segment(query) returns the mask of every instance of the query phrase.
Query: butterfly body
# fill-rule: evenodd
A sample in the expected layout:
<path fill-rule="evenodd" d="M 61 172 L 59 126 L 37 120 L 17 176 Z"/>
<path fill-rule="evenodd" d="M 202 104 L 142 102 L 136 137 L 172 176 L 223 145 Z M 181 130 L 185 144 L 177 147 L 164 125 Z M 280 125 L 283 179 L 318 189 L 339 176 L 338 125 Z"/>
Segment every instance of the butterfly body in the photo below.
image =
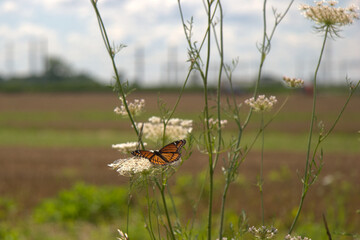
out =
<path fill-rule="evenodd" d="M 148 159 L 151 163 L 158 165 L 164 165 L 175 162 L 176 161 L 180 159 L 181 155 L 180 151 L 183 146 L 185 145 L 186 141 L 184 140 L 180 140 L 171 143 L 165 146 L 159 150 L 138 150 L 131 152 L 132 155 Z"/>

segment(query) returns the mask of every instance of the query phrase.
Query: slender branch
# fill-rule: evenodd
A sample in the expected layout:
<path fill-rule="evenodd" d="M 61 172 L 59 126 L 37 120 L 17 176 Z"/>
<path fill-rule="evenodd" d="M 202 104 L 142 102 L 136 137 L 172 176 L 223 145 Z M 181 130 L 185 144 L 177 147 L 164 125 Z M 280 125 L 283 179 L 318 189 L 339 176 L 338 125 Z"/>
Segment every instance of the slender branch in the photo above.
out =
<path fill-rule="evenodd" d="M 263 157 L 264 151 L 264 115 L 262 111 L 261 116 L 261 127 L 262 131 L 261 148 L 261 155 L 260 172 L 259 187 L 260 193 L 261 207 L 262 225 L 265 226 L 264 213 L 263 193 L 263 182 L 264 184 L 263 175 L 263 161 L 264 155 Z"/>
<path fill-rule="evenodd" d="M 133 117 L 129 109 L 126 99 L 126 95 L 120 80 L 120 77 L 116 66 L 115 59 L 115 49 L 112 48 L 107 34 L 106 29 L 99 11 L 97 7 L 97 5 L 96 1 L 92 0 L 90 0 L 92 4 L 95 11 L 99 26 L 101 34 L 102 37 L 106 48 L 110 58 L 115 76 L 116 84 L 119 90 L 118 93 L 121 97 L 123 99 L 123 103 L 132 125 L 137 137 L 139 137 L 139 130 L 138 130 Z M 143 149 L 144 145 L 140 138 L 140 142 Z"/>
<path fill-rule="evenodd" d="M 311 144 L 312 142 L 313 128 L 316 116 L 315 117 L 316 110 L 317 82 L 317 78 L 318 72 L 322 58 L 329 30 L 329 27 L 326 27 L 324 38 L 318 61 L 314 75 L 313 84 L 313 101 L 311 118 L 309 134 L 307 146 L 307 150 L 306 161 L 303 183 L 302 193 L 300 201 L 297 212 L 288 233 L 291 234 L 296 224 L 301 212 L 305 197 L 309 188 L 309 182 L 310 174 L 309 170 L 310 160 Z"/>
<path fill-rule="evenodd" d="M 332 240 L 332 237 L 326 220 L 325 214 L 322 214 L 323 220 L 325 227 L 327 235 L 329 240 Z"/>
<path fill-rule="evenodd" d="M 173 240 L 175 240 L 175 238 L 174 231 L 173 231 L 171 222 L 169 214 L 165 197 L 165 192 L 164 194 L 165 189 L 165 185 L 163 185 L 167 183 L 162 183 L 160 186 L 160 183 L 156 180 L 155 182 L 160 192 L 164 208 L 164 209 L 168 224 L 170 235 Z"/>

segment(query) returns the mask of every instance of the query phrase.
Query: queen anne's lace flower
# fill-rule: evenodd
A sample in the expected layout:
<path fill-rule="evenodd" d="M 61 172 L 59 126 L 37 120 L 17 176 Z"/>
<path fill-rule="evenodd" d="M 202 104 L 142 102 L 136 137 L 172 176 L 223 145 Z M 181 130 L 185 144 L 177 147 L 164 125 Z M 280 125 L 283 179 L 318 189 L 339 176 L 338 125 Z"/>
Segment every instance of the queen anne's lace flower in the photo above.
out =
<path fill-rule="evenodd" d="M 265 97 L 265 95 L 259 95 L 257 99 L 255 101 L 255 98 L 253 97 L 249 99 L 245 100 L 245 104 L 249 105 L 254 111 L 259 112 L 264 111 L 268 111 L 272 109 L 273 105 L 277 103 L 277 100 L 275 96 L 270 96 L 270 98 Z"/>
<path fill-rule="evenodd" d="M 288 234 L 289 235 L 285 236 L 285 240 L 311 240 L 311 239 L 306 237 L 302 238 L 301 236 L 296 236 L 292 237 L 292 236 Z"/>
<path fill-rule="evenodd" d="M 112 148 L 116 149 L 122 153 L 129 153 L 133 151 L 135 150 L 133 149 L 136 149 L 139 144 L 138 142 L 126 142 L 128 143 L 114 144 L 113 143 Z M 146 144 L 148 143 L 144 143 L 144 146 L 148 145 Z"/>
<path fill-rule="evenodd" d="M 299 7 L 305 17 L 315 22 L 317 26 L 314 28 L 322 33 L 327 27 L 331 36 L 338 35 L 339 27 L 352 24 L 354 20 L 359 18 L 359 14 L 357 12 L 358 8 L 356 6 L 352 5 L 346 8 L 342 8 L 340 7 L 336 8 L 337 1 L 321 1 L 317 1 L 315 6 L 312 6 L 304 4 Z"/>
<path fill-rule="evenodd" d="M 154 165 L 150 163 L 148 159 L 144 158 L 134 157 L 132 157 L 128 159 L 119 159 L 110 164 L 108 164 L 108 166 L 116 170 L 120 175 L 124 176 L 131 177 L 135 175 L 147 172 L 151 170 L 153 166 Z"/>
<path fill-rule="evenodd" d="M 168 141 L 172 141 L 185 138 L 188 134 L 192 132 L 192 120 L 187 120 L 176 118 L 171 118 L 166 126 L 165 137 Z M 147 123 L 137 123 L 138 129 L 142 129 L 143 136 L 148 139 L 150 139 L 156 142 L 162 139 L 163 134 L 164 130 L 164 120 L 158 117 L 154 116 L 149 118 Z"/>
<path fill-rule="evenodd" d="M 304 83 L 304 81 L 302 79 L 290 78 L 286 76 L 283 76 L 283 79 L 287 86 L 293 88 L 298 88 L 303 87 Z"/>
<path fill-rule="evenodd" d="M 270 227 L 272 228 L 267 228 L 266 226 L 262 226 L 258 228 L 257 228 L 253 226 L 248 229 L 248 231 L 252 234 L 253 234 L 256 239 L 267 240 L 265 239 L 270 239 L 274 238 L 278 230 L 276 228 Z"/>
<path fill-rule="evenodd" d="M 143 99 L 135 99 L 134 102 L 128 103 L 130 102 L 126 101 L 129 110 L 132 115 L 136 115 L 140 114 L 143 110 L 145 106 L 145 100 Z M 120 107 L 116 107 L 114 110 L 115 113 L 122 116 L 127 116 L 128 114 L 124 105 L 124 101 L 122 97 L 118 98 L 121 100 L 122 104 Z"/>

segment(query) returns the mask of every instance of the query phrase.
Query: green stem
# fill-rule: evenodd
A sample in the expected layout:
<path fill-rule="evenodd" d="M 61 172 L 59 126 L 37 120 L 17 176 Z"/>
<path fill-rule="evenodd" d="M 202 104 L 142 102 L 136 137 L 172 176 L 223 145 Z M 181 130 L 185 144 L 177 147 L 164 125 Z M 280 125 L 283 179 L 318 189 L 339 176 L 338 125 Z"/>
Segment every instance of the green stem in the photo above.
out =
<path fill-rule="evenodd" d="M 229 186 L 230 186 L 230 181 L 226 181 L 223 192 L 222 197 L 221 211 L 220 218 L 220 224 L 219 235 L 219 239 L 222 239 L 223 229 L 224 222 L 225 208 L 226 198 Z"/>
<path fill-rule="evenodd" d="M 263 193 L 263 182 L 264 184 L 263 177 L 263 161 L 264 155 L 263 157 L 264 151 L 264 115 L 262 111 L 261 116 L 261 122 L 262 136 L 261 151 L 261 155 L 260 172 L 260 180 L 259 185 L 261 204 L 261 211 L 262 221 L 262 225 L 265 226 L 264 213 Z"/>
<path fill-rule="evenodd" d="M 223 35 L 223 13 L 222 6 L 220 0 L 218 0 L 219 11 L 220 15 L 220 62 L 218 78 L 217 91 L 217 110 L 218 128 L 218 132 L 217 130 L 218 135 L 217 152 L 216 150 L 215 159 L 213 164 L 213 168 L 215 168 L 219 157 L 219 155 L 221 148 L 222 137 L 221 118 L 221 86 L 222 72 L 224 64 L 224 56 Z"/>
<path fill-rule="evenodd" d="M 153 231 L 153 229 L 151 217 L 151 205 L 150 201 L 149 190 L 148 179 L 146 179 L 146 188 L 147 196 L 146 194 L 148 209 L 148 217 L 149 225 L 150 235 L 151 239 L 156 239 L 155 235 Z"/>
<path fill-rule="evenodd" d="M 307 148 L 306 162 L 303 182 L 302 195 L 296 215 L 293 221 L 288 233 L 291 234 L 298 220 L 303 204 L 305 198 L 309 187 L 308 183 L 310 175 L 309 177 L 310 172 L 309 171 L 310 157 L 311 147 L 313 132 L 313 128 L 316 116 L 316 111 L 317 89 L 317 77 L 320 66 L 320 65 L 325 47 L 329 29 L 329 27 L 325 28 L 325 33 L 323 42 L 321 50 L 316 69 L 314 74 L 313 85 L 313 98 L 312 111 L 311 118 Z"/>
<path fill-rule="evenodd" d="M 156 183 L 156 184 L 161 194 L 162 201 L 163 203 L 164 209 L 168 224 L 171 238 L 174 240 L 175 240 L 175 238 L 174 231 L 173 231 L 171 222 L 169 214 L 165 197 L 165 187 L 166 183 L 163 183 L 160 185 L 157 180 Z"/>
<path fill-rule="evenodd" d="M 130 178 L 129 187 L 128 195 L 127 208 L 127 213 L 126 228 L 126 233 L 129 233 L 129 225 L 130 209 L 130 204 L 132 195 L 131 194 L 131 188 L 132 182 L 131 184 L 131 180 Z"/>
<path fill-rule="evenodd" d="M 107 32 L 99 11 L 97 7 L 97 3 L 93 0 L 91 0 L 91 2 L 95 11 L 97 18 L 101 34 L 107 51 L 111 60 L 112 65 L 115 76 L 116 84 L 118 86 L 119 90 L 119 94 L 123 100 L 123 103 L 126 111 L 128 115 L 135 132 L 136 132 L 137 137 L 139 137 L 139 131 L 136 125 L 133 117 L 128 107 L 128 105 L 126 101 L 126 95 L 121 83 L 118 71 L 116 66 L 115 59 L 115 49 L 112 48 L 109 40 Z M 143 149 L 145 147 L 144 146 L 142 141 L 140 141 Z"/>
<path fill-rule="evenodd" d="M 266 8 L 267 0 L 264 0 L 263 5 L 263 36 L 261 46 L 260 52 L 261 56 L 260 61 L 258 72 L 254 90 L 253 97 L 256 98 L 259 86 L 262 73 L 262 69 L 266 58 L 266 50 L 270 43 L 266 44 L 267 29 L 266 14 Z M 253 112 L 252 108 L 250 108 L 249 112 L 243 125 L 243 128 L 245 128 L 249 122 Z"/>
<path fill-rule="evenodd" d="M 209 116 L 208 93 L 208 76 L 210 64 L 211 44 L 211 30 L 210 32 L 211 24 L 211 2 L 208 1 L 208 10 L 207 14 L 208 18 L 207 44 L 207 53 L 205 69 L 203 80 L 204 86 L 204 90 L 205 112 L 205 118 L 206 126 L 205 128 L 207 139 L 206 139 L 209 163 L 209 195 L 208 218 L 208 224 L 207 228 L 208 236 L 208 240 L 211 240 L 212 217 L 213 194 L 213 171 L 214 173 L 213 164 L 213 155 L 212 142 L 210 133 L 209 120 Z"/>

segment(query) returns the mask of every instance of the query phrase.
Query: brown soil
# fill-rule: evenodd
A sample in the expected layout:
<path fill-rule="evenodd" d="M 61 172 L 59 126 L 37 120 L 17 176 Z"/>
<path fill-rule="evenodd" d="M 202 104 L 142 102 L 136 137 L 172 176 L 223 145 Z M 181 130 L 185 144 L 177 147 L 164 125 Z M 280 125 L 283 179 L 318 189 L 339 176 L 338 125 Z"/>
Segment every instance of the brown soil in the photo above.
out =
<path fill-rule="evenodd" d="M 120 157 L 117 151 L 107 148 L 34 148 L 19 146 L 10 147 L 0 146 L 0 196 L 8 196 L 16 199 L 23 209 L 30 209 L 46 197 L 54 196 L 59 190 L 68 188 L 78 181 L 101 185 L 113 185 L 126 184 L 128 179 L 118 176 L 116 172 L 110 169 L 107 165 Z M 360 165 L 360 156 L 347 154 L 325 154 L 325 164 L 319 180 L 311 190 L 306 202 L 305 208 L 319 214 L 329 209 L 322 209 L 334 201 L 331 205 L 336 207 L 336 195 L 354 196 L 342 203 L 353 220 L 356 211 L 359 207 L 360 197 L 360 177 L 359 173 Z M 266 212 L 269 217 L 279 213 L 289 216 L 288 212 L 292 210 L 298 203 L 301 186 L 299 177 L 304 170 L 304 154 L 300 153 L 274 152 L 266 152 L 264 166 L 266 179 L 264 189 Z M 0 111 L 21 111 L 25 112 L 40 111 L 50 111 L 64 113 L 86 110 L 112 111 L 120 103 L 113 94 L 88 94 L 0 94 Z M 247 185 L 233 184 L 230 189 L 227 205 L 254 213 L 259 213 L 259 195 L 256 186 L 256 178 L 259 172 L 259 153 L 255 152 L 250 155 L 240 168 L 239 174 L 246 176 Z M 69 122 L 58 119 L 57 121 L 45 123 L 46 126 L 19 120 L 15 123 L 8 124 L 14 127 L 50 127 L 56 129 L 117 129 L 128 128 L 129 124 L 115 121 L 97 121 L 89 123 Z M 354 96 L 335 131 L 352 132 L 356 133 L 360 128 L 360 96 Z M 344 101 L 345 96 L 336 96 L 320 95 L 318 107 L 320 116 L 332 116 L 329 122 L 334 120 Z M 184 94 L 178 109 L 181 112 L 194 113 L 195 120 L 202 109 L 203 102 L 200 94 Z M 177 173 L 175 177 L 187 172 L 195 175 L 206 167 L 208 160 L 198 153 L 194 153 L 190 159 L 186 161 Z M 288 113 L 309 112 L 312 102 L 310 97 L 302 95 L 293 95 L 283 110 Z M 308 122 L 301 121 L 290 122 L 273 121 L 271 128 L 275 130 L 288 131 L 308 131 Z M 131 94 L 132 98 L 146 98 L 147 112 L 157 111 L 157 95 L 149 93 Z M 279 172 L 283 165 L 291 175 L 285 175 L 285 180 L 267 180 L 272 173 Z M 176 102 L 176 96 L 171 94 L 161 94 L 170 108 Z M 220 204 L 220 196 L 216 196 L 214 200 L 217 208 Z M 239 103 L 250 96 L 239 96 Z M 332 182 L 326 182 L 326 176 L 332 177 Z M 285 98 L 280 95 L 279 103 Z"/>
<path fill-rule="evenodd" d="M 106 165 L 120 157 L 118 152 L 110 149 L 94 148 L 75 149 L 67 148 L 53 148 L 0 147 L 0 196 L 7 196 L 16 199 L 24 211 L 29 210 L 45 198 L 55 196 L 58 191 L 70 187 L 75 183 L 81 181 L 91 184 L 104 185 L 120 185 L 127 184 L 128 178 L 120 176 Z M 360 178 L 358 172 L 360 168 L 359 155 L 326 155 L 326 160 L 320 179 L 311 190 L 305 205 L 305 210 L 310 210 L 319 215 L 328 210 L 323 207 L 328 206 L 329 202 L 334 201 L 338 190 L 353 198 L 346 199 L 347 213 L 353 218 L 360 199 L 360 190 L 359 186 Z M 278 215 L 289 216 L 289 211 L 293 210 L 299 200 L 301 187 L 299 178 L 296 172 L 301 176 L 304 168 L 304 154 L 275 152 L 265 153 L 264 169 L 265 183 L 264 187 L 265 203 L 268 217 Z M 260 153 L 252 153 L 240 168 L 239 174 L 245 177 L 245 184 L 233 184 L 230 188 L 227 206 L 240 210 L 244 209 L 253 215 L 259 215 L 259 193 L 256 186 L 256 181 L 259 171 Z M 185 161 L 174 177 L 175 179 L 183 174 L 188 173 L 195 175 L 206 168 L 207 162 L 205 156 L 195 152 L 189 160 Z M 271 173 L 280 173 L 282 168 L 286 169 L 285 175 L 278 180 L 271 178 Z M 216 209 L 220 206 L 221 200 L 220 195 L 215 195 L 214 202 Z M 325 179 L 330 177 L 334 178 L 334 182 L 326 183 Z M 344 184 L 351 185 L 350 189 L 342 189 Z M 223 187 L 219 187 L 219 194 Z"/>

